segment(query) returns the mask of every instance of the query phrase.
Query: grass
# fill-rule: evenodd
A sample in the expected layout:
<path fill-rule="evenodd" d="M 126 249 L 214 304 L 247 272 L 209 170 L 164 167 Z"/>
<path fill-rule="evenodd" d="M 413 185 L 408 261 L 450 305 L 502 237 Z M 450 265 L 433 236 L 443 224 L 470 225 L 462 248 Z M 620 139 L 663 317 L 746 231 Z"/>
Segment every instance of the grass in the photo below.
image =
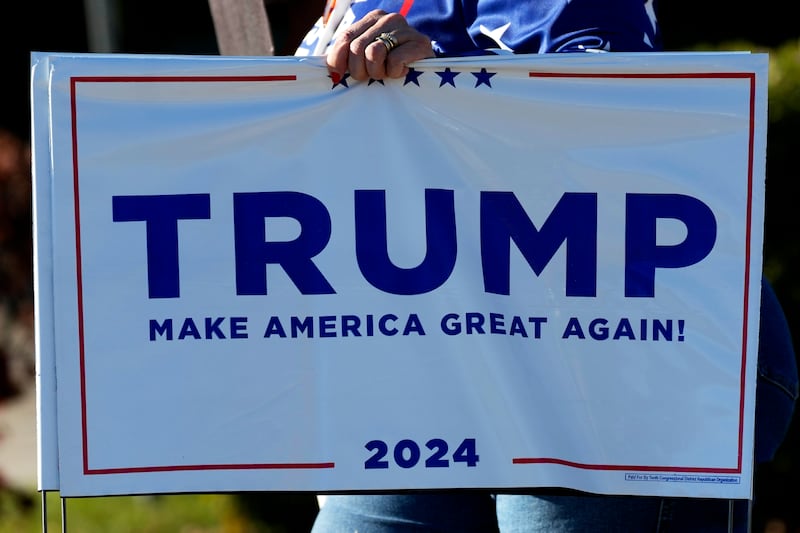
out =
<path fill-rule="evenodd" d="M 66 532 L 84 533 L 278 533 L 278 531 L 248 520 L 239 510 L 235 496 L 222 494 L 206 494 L 202 495 L 162 495 L 71 498 L 66 500 Z M 42 518 L 41 493 L 35 492 L 29 494 L 16 491 L 0 490 L 0 533 L 42 533 L 44 529 Z M 58 533 L 62 532 L 61 515 L 61 500 L 58 493 L 50 492 L 47 496 L 47 533 Z"/>

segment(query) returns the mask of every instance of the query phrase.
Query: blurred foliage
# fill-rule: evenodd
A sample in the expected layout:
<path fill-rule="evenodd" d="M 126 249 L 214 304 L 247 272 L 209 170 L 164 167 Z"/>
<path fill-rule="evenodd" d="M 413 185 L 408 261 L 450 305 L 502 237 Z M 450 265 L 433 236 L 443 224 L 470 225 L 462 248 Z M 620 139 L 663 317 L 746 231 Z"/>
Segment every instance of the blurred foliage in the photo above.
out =
<path fill-rule="evenodd" d="M 797 235 L 800 228 L 796 214 L 795 183 L 798 178 L 797 150 L 798 144 L 797 138 L 800 125 L 800 39 L 787 43 L 770 51 L 769 88 L 769 122 L 767 156 L 767 196 L 765 240 L 765 275 L 772 281 L 785 309 L 796 347 L 800 339 L 800 279 L 797 275 L 800 270 L 800 240 Z"/>
<path fill-rule="evenodd" d="M 152 495 L 76 498 L 66 500 L 67 531 L 86 533 L 286 533 L 285 529 L 274 527 L 249 519 L 246 514 L 242 513 L 235 496 L 228 494 L 194 494 L 190 495 Z M 34 533 L 43 531 L 41 492 L 30 494 L 7 490 L 0 493 L 0 533 Z M 47 531 L 61 531 L 61 501 L 58 492 L 49 492 L 46 497 Z"/>
<path fill-rule="evenodd" d="M 769 122 L 767 156 L 767 186 L 764 273 L 771 280 L 783 305 L 792 334 L 796 351 L 800 344 L 800 252 L 799 222 L 797 217 L 796 184 L 798 178 L 798 133 L 800 129 L 800 39 L 796 39 L 770 50 L 769 93 Z M 796 505 L 800 498 L 800 489 L 796 481 L 800 475 L 800 409 L 796 408 L 793 420 L 786 437 L 774 461 L 768 467 L 773 491 L 779 491 L 790 499 L 783 508 L 794 515 L 794 524 L 800 524 L 800 512 Z"/>
<path fill-rule="evenodd" d="M 769 115 L 771 123 L 776 123 L 782 120 L 790 120 L 794 114 L 795 118 L 800 114 L 800 39 L 787 43 L 770 51 L 769 87 L 770 95 L 770 111 Z M 794 144 L 795 139 L 786 139 Z"/>
<path fill-rule="evenodd" d="M 765 260 L 765 274 L 772 280 L 785 308 L 794 336 L 796 348 L 800 340 L 800 279 L 797 275 L 800 270 L 800 240 L 797 235 L 800 228 L 796 214 L 795 183 L 798 178 L 798 132 L 800 128 L 800 39 L 787 43 L 770 51 L 769 122 L 767 157 L 767 202 Z"/>
<path fill-rule="evenodd" d="M 0 400 L 16 395 L 31 382 L 34 374 L 33 325 L 33 284 L 31 184 L 30 151 L 26 143 L 10 132 L 0 130 Z"/>

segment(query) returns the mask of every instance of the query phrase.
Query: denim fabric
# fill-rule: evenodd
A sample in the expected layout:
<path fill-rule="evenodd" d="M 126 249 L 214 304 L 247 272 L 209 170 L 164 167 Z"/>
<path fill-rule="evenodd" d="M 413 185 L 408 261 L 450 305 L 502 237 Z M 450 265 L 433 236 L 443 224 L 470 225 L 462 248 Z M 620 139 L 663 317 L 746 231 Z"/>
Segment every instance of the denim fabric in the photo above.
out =
<path fill-rule="evenodd" d="M 745 500 L 702 499 L 591 495 L 559 490 L 547 495 L 544 490 L 528 494 L 491 494 L 487 492 L 460 491 L 381 495 L 329 496 L 317 518 L 311 533 L 420 533 L 522 533 L 545 532 L 549 533 L 658 532 L 704 533 L 747 532 L 749 528 L 749 502 Z M 798 395 L 798 370 L 789 329 L 782 309 L 769 283 L 764 279 L 762 287 L 755 422 L 755 459 L 757 463 L 770 460 L 786 435 Z"/>
<path fill-rule="evenodd" d="M 729 511 L 733 511 L 730 532 L 745 533 L 748 529 L 748 501 L 733 501 L 731 510 L 728 500 L 689 499 L 646 497 L 581 495 L 537 495 L 491 494 L 487 492 L 428 492 L 415 494 L 329 496 L 318 516 L 311 533 L 579 533 L 647 532 L 670 533 L 728 533 Z"/>
<path fill-rule="evenodd" d="M 490 493 L 486 492 L 427 492 L 423 494 L 328 496 L 316 519 L 312 533 L 399 533 L 403 532 L 458 533 L 494 533 L 498 531 L 495 509 L 495 501 Z"/>
<path fill-rule="evenodd" d="M 736 501 L 704 499 L 587 495 L 565 495 L 543 496 L 498 494 L 496 513 L 500 531 L 504 533 L 530 533 L 534 532 L 565 533 L 589 532 L 598 533 L 632 532 L 685 533 L 744 533 L 748 531 L 748 503 L 745 499 Z"/>

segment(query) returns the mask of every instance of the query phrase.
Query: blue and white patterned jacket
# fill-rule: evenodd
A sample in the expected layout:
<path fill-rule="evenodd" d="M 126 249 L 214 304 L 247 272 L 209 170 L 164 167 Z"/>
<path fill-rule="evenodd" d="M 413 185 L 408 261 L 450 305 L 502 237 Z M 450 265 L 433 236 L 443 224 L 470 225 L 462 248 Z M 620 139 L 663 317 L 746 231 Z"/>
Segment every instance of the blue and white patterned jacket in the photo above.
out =
<path fill-rule="evenodd" d="M 434 51 L 440 56 L 462 56 L 498 53 L 540 53 L 594 51 L 642 52 L 661 50 L 661 40 L 655 12 L 654 0 L 365 0 L 329 0 L 325 12 L 302 42 L 295 55 L 323 55 L 338 33 L 370 11 L 376 9 L 404 14 L 411 26 L 432 38 Z"/>

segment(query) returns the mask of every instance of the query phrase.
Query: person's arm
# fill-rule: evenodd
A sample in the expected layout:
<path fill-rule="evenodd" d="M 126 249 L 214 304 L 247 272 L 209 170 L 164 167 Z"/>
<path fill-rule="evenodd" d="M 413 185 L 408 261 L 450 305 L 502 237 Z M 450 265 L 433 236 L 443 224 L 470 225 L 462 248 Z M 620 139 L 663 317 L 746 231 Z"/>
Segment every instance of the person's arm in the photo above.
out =
<path fill-rule="evenodd" d="M 298 55 L 325 55 L 332 77 L 342 76 L 346 71 L 356 80 L 403 77 L 413 61 L 435 56 L 451 57 L 501 53 L 537 53 L 603 51 L 651 51 L 660 49 L 659 34 L 653 0 L 608 0 L 599 4 L 596 0 L 556 0 L 545 2 L 517 0 L 481 0 L 474 2 L 424 2 L 420 0 L 367 0 L 351 3 L 341 0 L 324 14 L 298 49 Z M 383 34 L 388 36 L 382 40 L 377 39 Z"/>

